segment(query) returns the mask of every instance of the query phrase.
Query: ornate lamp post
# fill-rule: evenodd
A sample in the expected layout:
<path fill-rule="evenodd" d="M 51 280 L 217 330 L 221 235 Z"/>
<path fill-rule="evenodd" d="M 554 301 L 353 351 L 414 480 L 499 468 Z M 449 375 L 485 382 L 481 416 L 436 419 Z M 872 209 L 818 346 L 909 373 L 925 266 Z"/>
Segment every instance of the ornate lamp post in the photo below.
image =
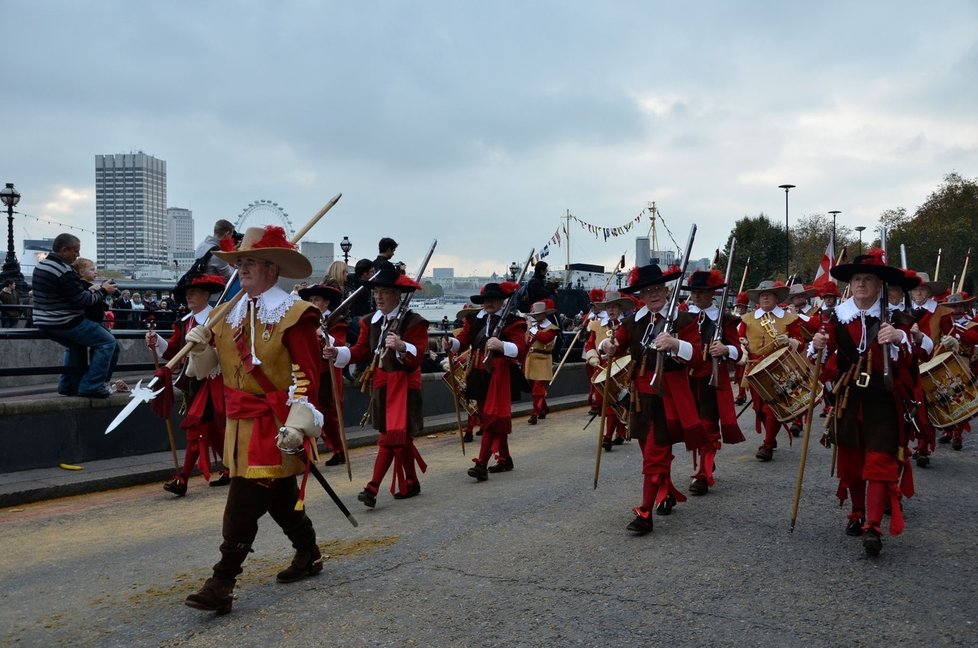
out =
<path fill-rule="evenodd" d="M 862 232 L 867 228 L 864 226 L 858 226 L 854 228 L 859 234 L 859 241 L 858 254 L 862 255 Z"/>
<path fill-rule="evenodd" d="M 836 248 L 836 222 L 837 216 L 842 212 L 839 210 L 832 210 L 827 213 L 832 215 L 833 222 L 832 233 L 833 259 L 831 260 L 832 266 L 836 266 L 836 260 L 838 256 L 838 251 Z"/>
<path fill-rule="evenodd" d="M 790 249 L 790 232 L 788 218 L 788 193 L 791 188 L 795 188 L 797 186 L 790 184 L 783 184 L 778 187 L 785 190 L 785 212 L 786 234 L 786 268 L 785 279 L 787 282 L 789 275 Z"/>
<path fill-rule="evenodd" d="M 0 280 L 12 279 L 16 282 L 18 293 L 22 295 L 25 291 L 26 287 L 20 265 L 16 256 L 14 245 L 14 231 L 13 220 L 14 208 L 19 202 L 21 195 L 15 188 L 14 183 L 6 183 L 5 189 L 0 190 L 0 199 L 7 209 L 8 221 L 8 241 L 6 258 L 0 273 Z"/>
<path fill-rule="evenodd" d="M 520 267 L 514 260 L 509 267 L 511 281 L 516 281 L 516 276 L 520 269 Z"/>
<path fill-rule="evenodd" d="M 349 257 L 349 253 L 352 248 L 352 244 L 346 235 L 345 235 L 340 243 L 340 247 L 343 252 L 344 257 L 344 261 L 348 266 Z"/>

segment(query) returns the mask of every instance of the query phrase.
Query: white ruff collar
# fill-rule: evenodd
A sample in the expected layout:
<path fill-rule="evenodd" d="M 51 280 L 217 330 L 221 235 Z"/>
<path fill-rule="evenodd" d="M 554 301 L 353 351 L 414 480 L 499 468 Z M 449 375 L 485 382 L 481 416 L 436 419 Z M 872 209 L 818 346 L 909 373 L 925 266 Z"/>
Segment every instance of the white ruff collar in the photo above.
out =
<path fill-rule="evenodd" d="M 938 305 L 935 299 L 930 298 L 921 305 L 914 304 L 914 309 L 921 308 L 926 309 L 928 312 L 933 313 L 935 312 Z"/>
<path fill-rule="evenodd" d="M 777 306 L 769 312 L 776 318 L 781 318 L 785 316 L 785 311 L 779 306 Z M 754 313 L 755 319 L 761 319 L 765 314 L 767 312 L 760 308 L 758 308 Z"/>
<path fill-rule="evenodd" d="M 258 321 L 263 325 L 279 323 L 284 316 L 295 303 L 300 300 L 298 296 L 292 295 L 274 285 L 257 297 L 256 312 Z M 246 293 L 228 314 L 226 318 L 227 323 L 233 328 L 239 328 L 246 317 L 250 300 Z"/>
<path fill-rule="evenodd" d="M 634 317 L 635 322 L 637 322 L 644 318 L 649 312 L 648 306 L 643 305 L 642 307 L 635 312 Z"/>
<path fill-rule="evenodd" d="M 186 321 L 193 317 L 197 325 L 201 325 L 205 324 L 213 308 L 209 304 L 203 309 L 196 313 L 189 313 L 181 318 L 181 321 Z"/>
<path fill-rule="evenodd" d="M 850 297 L 835 309 L 836 316 L 841 323 L 846 324 L 859 317 L 861 310 L 854 304 L 854 298 Z M 877 299 L 871 307 L 864 312 L 869 316 L 879 318 L 880 314 L 879 300 Z"/>
<path fill-rule="evenodd" d="M 719 310 L 717 306 L 713 304 L 705 309 L 701 309 L 697 306 L 691 303 L 688 308 L 688 312 L 691 314 L 697 314 L 701 312 L 705 313 L 710 320 L 716 321 L 719 315 Z"/>

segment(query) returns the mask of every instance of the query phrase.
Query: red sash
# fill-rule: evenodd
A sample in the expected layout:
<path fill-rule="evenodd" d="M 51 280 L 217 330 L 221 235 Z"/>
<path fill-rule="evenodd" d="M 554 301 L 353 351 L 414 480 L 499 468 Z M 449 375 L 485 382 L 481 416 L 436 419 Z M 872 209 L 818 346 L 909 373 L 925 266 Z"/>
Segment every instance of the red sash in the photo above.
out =
<path fill-rule="evenodd" d="M 386 428 L 383 432 L 386 436 L 385 440 L 388 445 L 404 445 L 407 441 L 408 413 L 407 394 L 409 389 L 421 390 L 421 380 L 419 372 L 392 371 L 376 370 L 374 374 L 373 387 L 378 390 L 386 386 L 385 414 Z"/>
<path fill-rule="evenodd" d="M 279 425 L 287 419 L 289 411 L 287 403 L 288 395 L 286 391 L 269 391 L 262 395 L 257 395 L 225 386 L 224 390 L 227 419 L 253 419 L 251 436 L 248 451 L 248 465 L 244 477 L 249 478 L 281 477 L 282 457 L 276 443 Z"/>
<path fill-rule="evenodd" d="M 497 353 L 491 360 L 493 367 L 482 413 L 481 423 L 483 428 L 497 434 L 509 434 L 512 429 L 512 421 L 511 417 L 512 407 L 510 380 L 510 360 Z"/>

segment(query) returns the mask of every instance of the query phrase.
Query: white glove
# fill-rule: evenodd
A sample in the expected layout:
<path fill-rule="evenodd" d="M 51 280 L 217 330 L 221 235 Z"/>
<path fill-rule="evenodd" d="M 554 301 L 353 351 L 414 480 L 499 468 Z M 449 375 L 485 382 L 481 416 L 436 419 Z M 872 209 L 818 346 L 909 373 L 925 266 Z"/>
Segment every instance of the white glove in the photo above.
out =
<path fill-rule="evenodd" d="M 196 326 L 189 331 L 186 336 L 186 342 L 193 343 L 194 347 L 191 349 L 191 353 L 201 353 L 208 347 L 212 337 L 212 333 L 206 326 Z"/>
<path fill-rule="evenodd" d="M 302 448 L 305 435 L 299 430 L 292 427 L 284 426 L 279 428 L 279 431 L 276 443 L 277 447 L 281 450 L 289 453 Z"/>
<path fill-rule="evenodd" d="M 946 335 L 941 337 L 940 343 L 942 347 L 950 351 L 958 352 L 960 347 L 959 340 L 951 336 Z"/>
<path fill-rule="evenodd" d="M 775 342 L 778 347 L 784 347 L 788 345 L 790 339 L 787 335 L 783 334 L 779 334 L 774 338 Z"/>

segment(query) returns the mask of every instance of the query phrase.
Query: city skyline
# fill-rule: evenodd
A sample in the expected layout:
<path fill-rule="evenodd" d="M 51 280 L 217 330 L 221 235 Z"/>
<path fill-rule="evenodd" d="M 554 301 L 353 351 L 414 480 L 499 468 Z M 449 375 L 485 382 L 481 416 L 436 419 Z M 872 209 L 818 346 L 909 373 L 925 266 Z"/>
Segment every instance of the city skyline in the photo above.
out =
<path fill-rule="evenodd" d="M 206 227 L 219 218 L 231 219 L 258 196 L 280 203 L 298 228 L 336 192 L 344 197 L 307 240 L 352 243 L 351 259 L 375 257 L 377 239 L 389 235 L 399 242 L 398 257 L 414 268 L 434 238 L 440 240 L 431 264 L 470 273 L 497 271 L 552 241 L 548 262 L 561 267 L 566 259 L 565 216 L 571 213 L 571 261 L 611 266 L 624 252 L 633 263 L 632 237 L 647 234 L 648 221 L 640 216 L 654 200 L 669 230 L 659 229 L 660 248 L 679 248 L 693 222 L 699 227 L 693 258 L 712 256 L 739 218 L 765 213 L 777 224 L 785 221 L 785 194 L 778 186 L 791 183 L 788 220 L 840 209 L 839 226 L 874 228 L 882 211 L 902 207 L 913 213 L 951 172 L 978 177 L 978 132 L 971 117 L 978 102 L 978 7 L 962 0 L 931 7 L 903 1 L 781 6 L 772 12 L 768 2 L 703 2 L 695 8 L 648 2 L 582 3 L 540 2 L 528 7 L 469 2 L 351 5 L 329 2 L 282 8 L 256 2 L 245 12 L 232 11 L 233 4 L 177 2 L 157 6 L 105 0 L 87 5 L 10 1 L 4 18 L 14 24 L 2 46 L 16 77 L 0 107 L 9 131 L 0 150 L 0 181 L 15 183 L 22 196 L 14 232 L 17 241 L 54 236 L 61 230 L 46 219 L 82 228 L 83 249 L 95 249 L 95 193 L 90 156 L 107 151 L 142 151 L 168 161 L 169 206 L 186 207 Z"/>

